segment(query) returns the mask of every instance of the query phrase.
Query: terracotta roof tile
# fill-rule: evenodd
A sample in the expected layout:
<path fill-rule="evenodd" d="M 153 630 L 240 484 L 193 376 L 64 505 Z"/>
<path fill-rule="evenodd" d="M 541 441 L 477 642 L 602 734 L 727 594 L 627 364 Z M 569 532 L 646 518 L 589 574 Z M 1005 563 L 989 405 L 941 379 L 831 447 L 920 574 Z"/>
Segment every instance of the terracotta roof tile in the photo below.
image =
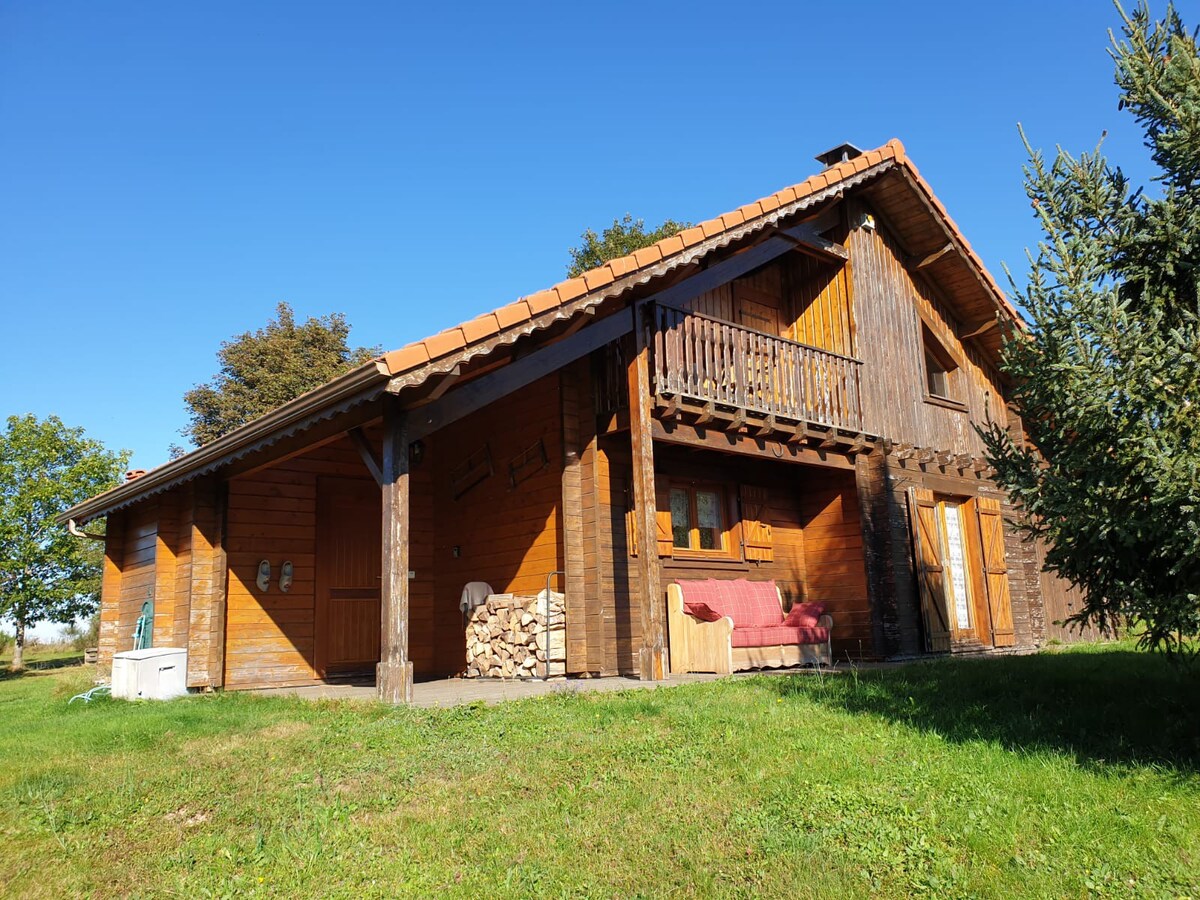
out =
<path fill-rule="evenodd" d="M 495 313 L 490 312 L 461 325 L 464 336 L 469 344 L 483 340 L 496 334 L 500 329 Z"/>
<path fill-rule="evenodd" d="M 587 287 L 588 292 L 594 291 L 613 282 L 614 278 L 610 265 L 606 264 L 598 268 L 589 271 L 583 276 Z"/>
<path fill-rule="evenodd" d="M 763 214 L 768 214 L 778 208 L 782 205 L 778 198 L 778 195 L 772 195 L 761 200 L 760 204 Z"/>
<path fill-rule="evenodd" d="M 756 218 L 762 215 L 763 211 L 761 203 L 757 201 L 753 203 L 743 205 L 738 211 L 746 221 Z"/>
<path fill-rule="evenodd" d="M 721 233 L 726 229 L 720 218 L 705 220 L 698 226 L 702 229 L 706 239 Z"/>
<path fill-rule="evenodd" d="M 662 254 L 660 249 L 655 244 L 651 246 L 639 249 L 633 255 L 637 267 L 640 268 L 654 264 L 662 259 Z"/>
<path fill-rule="evenodd" d="M 417 342 L 384 354 L 383 358 L 390 372 L 394 374 L 415 368 L 428 362 L 430 357 L 422 341 Z"/>
<path fill-rule="evenodd" d="M 614 280 L 622 277 L 629 272 L 635 269 L 628 257 L 621 257 L 608 262 L 608 267 L 612 273 Z"/>
<path fill-rule="evenodd" d="M 559 303 L 566 303 L 581 296 L 587 292 L 586 284 L 583 278 L 575 278 L 559 283 L 556 287 L 559 297 Z"/>
<path fill-rule="evenodd" d="M 797 197 L 796 187 L 792 186 L 777 192 L 774 196 L 778 199 L 781 206 L 789 204 L 795 201 Z"/>
<path fill-rule="evenodd" d="M 722 215 L 719 220 L 723 223 L 725 229 L 730 229 L 745 222 L 745 217 L 740 210 L 736 210 Z"/>
<path fill-rule="evenodd" d="M 555 308 L 565 301 L 561 287 L 540 291 L 526 297 L 525 300 L 532 315 L 536 316 Z M 577 281 L 582 285 L 583 279 L 579 278 L 565 284 L 572 284 Z M 587 289 L 580 289 L 579 294 L 585 293 Z"/>
<path fill-rule="evenodd" d="M 455 327 L 439 333 L 424 340 L 424 345 L 431 359 L 435 359 L 463 348 L 467 343 L 461 327 Z"/>
<path fill-rule="evenodd" d="M 528 320 L 531 316 L 530 309 L 525 300 L 521 299 L 495 311 L 496 318 L 502 330 Z"/>
<path fill-rule="evenodd" d="M 698 226 L 694 226 L 684 230 L 679 235 L 684 242 L 685 246 L 691 246 L 699 243 L 703 241 L 705 237 L 704 230 Z"/>
<path fill-rule="evenodd" d="M 678 234 L 659 241 L 658 244 L 664 258 L 672 255 L 685 249 L 685 245 L 682 238 Z"/>

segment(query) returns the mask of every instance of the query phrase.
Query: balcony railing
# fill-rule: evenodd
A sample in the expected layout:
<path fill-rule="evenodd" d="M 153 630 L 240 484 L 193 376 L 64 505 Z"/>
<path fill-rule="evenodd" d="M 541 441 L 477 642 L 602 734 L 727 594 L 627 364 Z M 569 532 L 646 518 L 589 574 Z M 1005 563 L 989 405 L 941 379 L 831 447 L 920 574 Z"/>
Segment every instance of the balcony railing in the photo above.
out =
<path fill-rule="evenodd" d="M 650 337 L 652 391 L 657 395 L 801 422 L 808 422 L 848 431 L 863 432 L 860 377 L 861 361 L 682 309 L 654 303 L 649 317 L 653 325 Z"/>

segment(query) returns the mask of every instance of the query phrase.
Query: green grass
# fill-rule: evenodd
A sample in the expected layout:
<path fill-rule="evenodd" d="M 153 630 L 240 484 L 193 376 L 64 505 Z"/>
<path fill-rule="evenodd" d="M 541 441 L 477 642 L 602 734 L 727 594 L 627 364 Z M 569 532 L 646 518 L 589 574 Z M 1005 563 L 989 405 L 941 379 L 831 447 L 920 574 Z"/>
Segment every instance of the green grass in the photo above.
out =
<path fill-rule="evenodd" d="M 0 895 L 585 897 L 1186 896 L 1200 891 L 1200 677 L 1124 645 L 981 661 L 946 661 L 847 675 L 738 678 L 665 690 L 555 696 L 489 707 L 424 710 L 227 695 L 184 699 L 169 704 L 65 703 L 89 682 L 80 666 L 0 680 Z"/>

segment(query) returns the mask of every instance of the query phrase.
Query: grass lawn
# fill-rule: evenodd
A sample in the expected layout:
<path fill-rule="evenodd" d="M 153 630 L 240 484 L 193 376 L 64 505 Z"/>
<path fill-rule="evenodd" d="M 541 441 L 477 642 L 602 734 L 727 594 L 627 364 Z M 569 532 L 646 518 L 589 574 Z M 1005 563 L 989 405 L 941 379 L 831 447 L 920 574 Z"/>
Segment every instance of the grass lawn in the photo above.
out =
<path fill-rule="evenodd" d="M 0 679 L 0 895 L 593 897 L 736 896 L 1188 896 L 1200 892 L 1200 675 L 1119 645 L 980 661 L 942 661 L 853 675 L 737 678 L 664 690 L 554 696 L 488 707 L 423 710 L 228 695 L 190 698 L 166 704 L 65 703 L 92 674 L 79 666 Z"/>

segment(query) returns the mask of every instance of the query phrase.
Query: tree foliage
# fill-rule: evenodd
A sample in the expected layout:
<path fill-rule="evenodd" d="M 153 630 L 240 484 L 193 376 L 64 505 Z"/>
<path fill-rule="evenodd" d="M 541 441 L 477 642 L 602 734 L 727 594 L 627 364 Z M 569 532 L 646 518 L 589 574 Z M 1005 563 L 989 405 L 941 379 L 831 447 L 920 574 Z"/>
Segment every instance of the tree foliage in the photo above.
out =
<path fill-rule="evenodd" d="M 86 437 L 81 428 L 69 428 L 55 416 L 40 421 L 34 415 L 10 416 L 0 438 L 0 618 L 13 622 L 16 629 L 13 669 L 19 669 L 26 628 L 42 621 L 66 623 L 96 610 L 99 593 L 101 547 L 98 543 L 73 537 L 53 517 L 87 498 L 115 485 L 127 462 L 128 453 L 113 454 L 98 441 Z"/>
<path fill-rule="evenodd" d="M 1121 106 L 1135 116 L 1157 170 L 1158 190 L 1132 189 L 1126 176 L 1097 150 L 1076 157 L 1060 148 L 1050 161 L 1029 146 L 1026 187 L 1045 237 L 1030 258 L 1029 282 L 1017 295 L 1031 317 L 1031 335 L 1011 335 L 1004 349 L 1004 368 L 1015 378 L 1015 393 L 1033 449 L 1017 447 L 996 423 L 984 433 L 1000 481 L 1031 515 L 1031 528 L 1048 538 L 1047 567 L 1082 587 L 1086 602 L 1074 619 L 1108 627 L 1123 621 L 1140 628 L 1144 645 L 1169 651 L 1194 649 L 1200 623 L 1200 60 L 1195 33 L 1189 33 L 1172 7 L 1156 22 L 1142 4 L 1128 17 L 1122 10 L 1123 36 L 1112 41 Z"/>
<path fill-rule="evenodd" d="M 197 386 L 184 395 L 192 422 L 181 432 L 197 446 L 207 443 L 350 370 L 380 353 L 379 347 L 351 349 L 347 343 L 350 327 L 342 313 L 336 313 L 318 318 L 311 317 L 298 326 L 290 304 L 281 301 L 276 310 L 276 317 L 259 330 L 242 334 L 222 344 L 218 354 L 221 369 L 211 382 Z"/>
<path fill-rule="evenodd" d="M 608 261 L 634 252 L 675 234 L 692 225 L 668 219 L 652 231 L 646 232 L 643 218 L 635 220 L 627 213 L 622 219 L 613 221 L 612 226 L 598 235 L 590 228 L 583 232 L 581 245 L 569 250 L 571 261 L 567 268 L 568 276 L 573 278 Z"/>

